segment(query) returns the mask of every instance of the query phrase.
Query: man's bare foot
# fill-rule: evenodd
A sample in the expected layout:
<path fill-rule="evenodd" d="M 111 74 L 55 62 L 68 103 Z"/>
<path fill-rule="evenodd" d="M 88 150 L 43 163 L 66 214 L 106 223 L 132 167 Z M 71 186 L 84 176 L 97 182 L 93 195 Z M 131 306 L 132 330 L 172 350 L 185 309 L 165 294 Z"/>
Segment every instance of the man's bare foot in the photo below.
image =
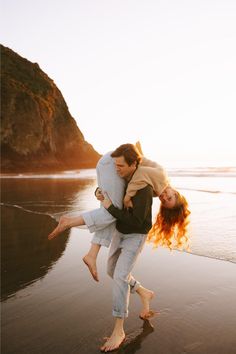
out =
<path fill-rule="evenodd" d="M 69 220 L 71 219 L 65 216 L 62 216 L 59 220 L 59 222 L 56 228 L 48 235 L 48 239 L 50 240 L 54 238 L 64 231 L 68 228 L 69 228 Z"/>
<path fill-rule="evenodd" d="M 141 286 L 137 289 L 137 292 L 140 296 L 142 303 L 143 307 L 140 313 L 139 317 L 142 319 L 147 319 L 153 316 L 154 315 L 154 311 L 150 310 L 150 302 L 153 298 L 155 294 L 154 293 L 154 292 Z"/>
<path fill-rule="evenodd" d="M 96 263 L 96 259 L 88 255 L 87 255 L 83 257 L 83 260 L 84 262 L 87 266 L 94 280 L 98 282 L 99 281 L 98 276 Z"/>
<path fill-rule="evenodd" d="M 112 337 L 109 337 L 105 343 L 100 349 L 100 350 L 104 352 L 109 352 L 118 349 L 124 341 L 125 339 L 125 335 L 124 331 L 116 331 L 114 330 L 111 336 Z"/>

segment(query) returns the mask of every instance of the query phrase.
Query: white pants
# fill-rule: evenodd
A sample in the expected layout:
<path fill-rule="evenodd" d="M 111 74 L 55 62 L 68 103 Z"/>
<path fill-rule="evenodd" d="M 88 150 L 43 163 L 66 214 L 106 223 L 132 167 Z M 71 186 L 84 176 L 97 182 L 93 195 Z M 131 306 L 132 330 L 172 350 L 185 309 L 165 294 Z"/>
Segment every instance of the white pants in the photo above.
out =
<path fill-rule="evenodd" d="M 96 168 L 98 185 L 101 190 L 106 193 L 111 200 L 114 206 L 122 209 L 123 204 L 124 190 L 125 186 L 125 182 L 117 173 L 115 167 L 114 159 L 110 156 L 112 152 L 109 152 L 102 157 L 99 161 Z M 101 207 L 97 209 L 87 212 L 83 213 L 82 216 L 84 220 L 86 225 L 91 233 L 95 233 L 91 243 L 99 244 L 103 246 L 109 247 L 114 233 L 116 231 L 115 224 L 116 219 L 101 205 Z"/>

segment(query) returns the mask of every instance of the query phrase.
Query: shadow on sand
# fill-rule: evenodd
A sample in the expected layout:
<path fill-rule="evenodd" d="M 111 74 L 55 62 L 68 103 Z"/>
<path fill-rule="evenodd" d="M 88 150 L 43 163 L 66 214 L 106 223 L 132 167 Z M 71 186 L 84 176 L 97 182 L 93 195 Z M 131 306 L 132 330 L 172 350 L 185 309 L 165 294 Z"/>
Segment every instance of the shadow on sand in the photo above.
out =
<path fill-rule="evenodd" d="M 133 354 L 140 350 L 142 346 L 142 343 L 145 339 L 149 335 L 154 332 L 154 327 L 150 321 L 150 320 L 145 319 L 147 320 L 143 320 L 143 324 L 141 328 L 132 333 L 128 334 L 124 343 L 118 350 L 112 352 L 119 354 Z"/>

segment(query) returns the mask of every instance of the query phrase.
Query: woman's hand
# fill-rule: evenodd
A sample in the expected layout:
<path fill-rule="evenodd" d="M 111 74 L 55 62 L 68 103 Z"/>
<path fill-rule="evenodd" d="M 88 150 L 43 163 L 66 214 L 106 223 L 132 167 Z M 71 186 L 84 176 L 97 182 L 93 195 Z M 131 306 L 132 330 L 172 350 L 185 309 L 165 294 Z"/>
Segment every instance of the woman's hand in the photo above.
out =
<path fill-rule="evenodd" d="M 98 186 L 97 189 L 95 191 L 95 195 L 97 199 L 97 200 L 102 201 L 104 200 L 104 195 L 103 195 L 101 190 Z"/>
<path fill-rule="evenodd" d="M 127 195 L 126 195 L 123 200 L 124 207 L 125 209 L 132 208 L 133 208 L 133 206 L 131 198 Z"/>
<path fill-rule="evenodd" d="M 112 205 L 112 202 L 109 198 L 107 194 L 108 193 L 104 193 L 104 198 L 102 202 L 101 203 L 105 209 L 107 209 L 111 206 L 109 205 Z"/>
<path fill-rule="evenodd" d="M 127 201 L 129 202 L 124 202 L 124 208 L 126 209 L 133 208 L 133 205 L 132 200 Z"/>

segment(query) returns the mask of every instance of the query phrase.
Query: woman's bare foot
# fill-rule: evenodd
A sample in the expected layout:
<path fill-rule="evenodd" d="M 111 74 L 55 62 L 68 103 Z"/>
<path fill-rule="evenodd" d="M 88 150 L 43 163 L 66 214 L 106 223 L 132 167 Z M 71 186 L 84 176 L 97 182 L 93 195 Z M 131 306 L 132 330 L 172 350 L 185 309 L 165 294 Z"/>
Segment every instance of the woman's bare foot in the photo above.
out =
<path fill-rule="evenodd" d="M 48 239 L 50 240 L 54 238 L 64 231 L 69 228 L 69 224 L 70 218 L 65 216 L 62 216 L 59 220 L 59 222 L 56 228 L 48 235 Z"/>
<path fill-rule="evenodd" d="M 154 293 L 154 292 L 141 286 L 137 289 L 137 292 L 140 296 L 142 303 L 143 307 L 140 313 L 139 317 L 142 319 L 147 319 L 153 316 L 154 315 L 154 311 L 150 310 L 150 302 L 153 298 L 155 294 Z"/>
<path fill-rule="evenodd" d="M 87 253 L 87 255 L 83 257 L 83 260 L 86 265 L 87 265 L 90 272 L 94 280 L 98 282 L 99 281 L 98 276 L 96 263 L 96 259 L 95 258 L 90 256 Z"/>
<path fill-rule="evenodd" d="M 125 339 L 125 335 L 124 331 L 116 331 L 114 330 L 111 336 L 112 337 L 109 337 L 105 343 L 100 349 L 100 350 L 104 352 L 109 352 L 118 349 L 124 341 Z"/>

